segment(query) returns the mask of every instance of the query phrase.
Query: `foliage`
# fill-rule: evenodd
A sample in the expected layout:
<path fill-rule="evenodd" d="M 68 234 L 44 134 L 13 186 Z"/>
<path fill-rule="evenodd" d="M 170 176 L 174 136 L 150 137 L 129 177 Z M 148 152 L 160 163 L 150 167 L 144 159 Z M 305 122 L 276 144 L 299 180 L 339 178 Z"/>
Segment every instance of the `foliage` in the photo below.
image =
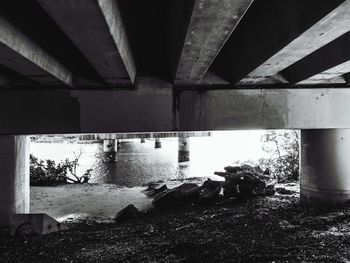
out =
<path fill-rule="evenodd" d="M 73 183 L 88 183 L 91 175 L 92 169 L 87 169 L 83 175 L 78 175 L 77 172 L 78 161 L 82 154 L 81 150 L 78 154 L 74 153 L 76 158 L 72 161 L 67 159 L 56 164 L 56 162 L 52 160 L 40 160 L 32 155 L 30 155 L 30 181 L 31 185 L 36 186 L 49 186 L 62 184 Z"/>
<path fill-rule="evenodd" d="M 270 156 L 266 159 L 262 159 L 259 161 L 259 165 L 265 168 L 270 169 L 271 174 L 277 178 L 279 182 L 296 181 L 299 179 L 299 131 L 291 130 L 293 131 L 268 131 L 262 136 L 261 141 L 263 144 L 263 150 Z"/>

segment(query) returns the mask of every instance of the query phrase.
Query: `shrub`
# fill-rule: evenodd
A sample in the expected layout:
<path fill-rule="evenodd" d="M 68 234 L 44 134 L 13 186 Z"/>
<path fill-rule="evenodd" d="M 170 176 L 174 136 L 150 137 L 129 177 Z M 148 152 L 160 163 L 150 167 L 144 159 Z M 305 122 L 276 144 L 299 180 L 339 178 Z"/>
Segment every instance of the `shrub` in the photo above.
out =
<path fill-rule="evenodd" d="M 262 136 L 261 141 L 263 144 L 263 149 L 269 156 L 268 158 L 262 159 L 258 162 L 261 167 L 268 168 L 273 176 L 280 182 L 298 181 L 299 177 L 299 131 L 291 130 L 293 131 L 268 131 Z"/>
<path fill-rule="evenodd" d="M 30 184 L 34 186 L 50 186 L 62 184 L 73 183 L 88 183 L 91 175 L 92 169 L 86 170 L 84 174 L 80 176 L 77 173 L 77 169 L 78 163 L 81 153 L 72 161 L 67 159 L 56 164 L 56 162 L 52 160 L 40 160 L 32 155 L 30 155 Z"/>

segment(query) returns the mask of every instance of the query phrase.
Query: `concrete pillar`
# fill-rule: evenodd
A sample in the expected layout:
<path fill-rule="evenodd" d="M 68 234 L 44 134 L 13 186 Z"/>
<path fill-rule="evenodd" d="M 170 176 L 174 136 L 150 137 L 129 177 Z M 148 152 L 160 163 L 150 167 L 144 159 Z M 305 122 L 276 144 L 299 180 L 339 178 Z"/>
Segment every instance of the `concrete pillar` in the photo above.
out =
<path fill-rule="evenodd" d="M 107 162 L 112 163 L 117 161 L 117 153 L 116 140 L 114 139 L 106 139 L 104 140 L 103 141 L 103 148 L 104 158 L 104 162 Z"/>
<path fill-rule="evenodd" d="M 117 149 L 118 151 L 121 147 L 121 139 L 117 139 Z"/>
<path fill-rule="evenodd" d="M 29 137 L 25 136 L 0 136 L 0 225 L 5 226 L 9 225 L 11 215 L 18 213 L 29 213 L 30 190 L 29 169 Z"/>
<path fill-rule="evenodd" d="M 180 137 L 182 136 L 178 137 L 178 162 L 186 162 L 190 160 L 190 138 L 188 137 Z"/>
<path fill-rule="evenodd" d="M 155 138 L 155 148 L 162 148 L 161 142 L 159 138 Z"/>
<path fill-rule="evenodd" d="M 330 129 L 326 130 L 301 130 L 301 152 L 300 165 L 301 169 L 300 184 L 300 195 L 302 204 L 313 205 L 330 205 L 342 203 L 350 201 L 350 129 Z"/>
<path fill-rule="evenodd" d="M 145 138 L 141 138 L 141 143 L 145 143 Z"/>

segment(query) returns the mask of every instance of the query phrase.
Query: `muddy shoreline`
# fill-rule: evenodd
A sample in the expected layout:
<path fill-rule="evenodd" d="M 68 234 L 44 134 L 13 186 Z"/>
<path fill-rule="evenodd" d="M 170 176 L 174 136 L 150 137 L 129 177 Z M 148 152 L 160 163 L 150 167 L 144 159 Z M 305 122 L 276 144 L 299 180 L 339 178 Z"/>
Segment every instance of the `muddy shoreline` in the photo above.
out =
<path fill-rule="evenodd" d="M 71 229 L 65 232 L 55 233 L 40 237 L 22 238 L 13 238 L 2 232 L 0 239 L 0 248 L 1 262 L 348 262 L 350 258 L 350 206 L 344 206 L 331 209 L 312 209 L 304 208 L 299 205 L 299 197 L 295 194 L 290 195 L 278 195 L 271 197 L 257 197 L 245 200 L 231 200 L 223 203 L 210 206 L 193 206 L 169 210 L 153 210 L 134 220 L 122 224 L 104 223 L 98 223 L 88 220 L 68 224 Z"/>

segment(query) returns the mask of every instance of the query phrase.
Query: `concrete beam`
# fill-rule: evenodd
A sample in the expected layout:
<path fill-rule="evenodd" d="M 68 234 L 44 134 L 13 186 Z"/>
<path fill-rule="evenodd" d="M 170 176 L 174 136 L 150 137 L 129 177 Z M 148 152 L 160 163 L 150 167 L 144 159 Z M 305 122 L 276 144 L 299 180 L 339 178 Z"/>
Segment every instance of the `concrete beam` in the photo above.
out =
<path fill-rule="evenodd" d="M 62 65 L 54 58 L 35 43 L 23 33 L 15 27 L 6 19 L 2 16 L 0 16 L 0 64 L 20 74 L 25 77 L 43 85 L 61 86 L 66 85 L 71 86 L 72 82 L 72 73 Z"/>
<path fill-rule="evenodd" d="M 107 133 L 130 133 L 153 132 L 230 130 L 259 129 L 313 129 L 350 128 L 350 118 L 345 113 L 350 112 L 350 89 L 346 88 L 290 89 L 274 89 L 218 90 L 202 91 L 190 90 L 173 93 L 171 86 L 161 81 L 151 80 L 138 82 L 136 91 L 120 90 L 89 91 L 85 90 L 74 91 L 6 90 L 0 91 L 0 134 L 42 134 Z"/>
<path fill-rule="evenodd" d="M 77 47 L 102 77 L 108 85 L 112 85 L 123 84 L 129 82 L 134 82 L 136 74 L 136 68 L 135 64 L 122 18 L 117 1 L 111 0 L 38 0 L 42 6 Z"/>
<path fill-rule="evenodd" d="M 184 131 L 211 130 L 264 129 L 313 129 L 336 128 L 345 128 L 350 127 L 350 119 L 345 113 L 350 111 L 350 90 L 345 88 L 329 89 L 321 89 L 277 89 L 261 90 L 257 89 L 237 90 L 186 91 L 181 92 L 178 96 L 178 106 L 176 117 L 176 129 Z"/>
<path fill-rule="evenodd" d="M 157 79 L 137 79 L 135 90 L 78 90 L 74 91 L 66 90 L 45 91 L 41 90 L 0 90 L 0 134 L 53 134 L 76 133 L 114 133 L 168 131 L 173 131 L 173 92 L 171 84 Z"/>
<path fill-rule="evenodd" d="M 300 60 L 349 31 L 350 29 L 350 1 L 346 0 L 336 8 L 306 31 L 283 48 L 257 68 L 255 70 L 248 74 L 247 78 L 252 79 L 262 79 L 273 76 Z"/>
<path fill-rule="evenodd" d="M 303 59 L 297 62 L 281 72 L 281 74 L 287 78 L 292 84 L 313 84 L 346 83 L 345 79 L 341 76 L 349 72 L 350 72 L 350 52 L 348 47 L 350 44 L 350 32 L 343 35 L 330 43 L 319 49 Z"/>
<path fill-rule="evenodd" d="M 280 51 L 290 43 L 297 39 L 305 32 L 345 1 L 343 0 L 324 1 L 314 0 L 301 1 L 291 0 L 270 0 L 266 1 L 254 1 L 240 22 L 238 27 L 235 29 L 214 61 L 209 70 L 213 72 L 222 78 L 227 80 L 234 84 L 239 83 L 243 78 L 243 82 L 252 82 L 253 85 L 264 81 L 265 74 L 255 82 L 253 77 L 249 80 L 244 79 L 253 71 Z M 282 58 L 279 62 L 284 63 Z M 307 42 L 302 45 L 307 46 Z"/>
<path fill-rule="evenodd" d="M 201 80 L 213 61 L 232 32 L 236 27 L 242 17 L 253 1 L 254 0 L 196 0 L 193 8 L 192 15 L 179 62 L 175 78 L 175 84 L 179 85 L 192 83 L 196 84 Z"/>

